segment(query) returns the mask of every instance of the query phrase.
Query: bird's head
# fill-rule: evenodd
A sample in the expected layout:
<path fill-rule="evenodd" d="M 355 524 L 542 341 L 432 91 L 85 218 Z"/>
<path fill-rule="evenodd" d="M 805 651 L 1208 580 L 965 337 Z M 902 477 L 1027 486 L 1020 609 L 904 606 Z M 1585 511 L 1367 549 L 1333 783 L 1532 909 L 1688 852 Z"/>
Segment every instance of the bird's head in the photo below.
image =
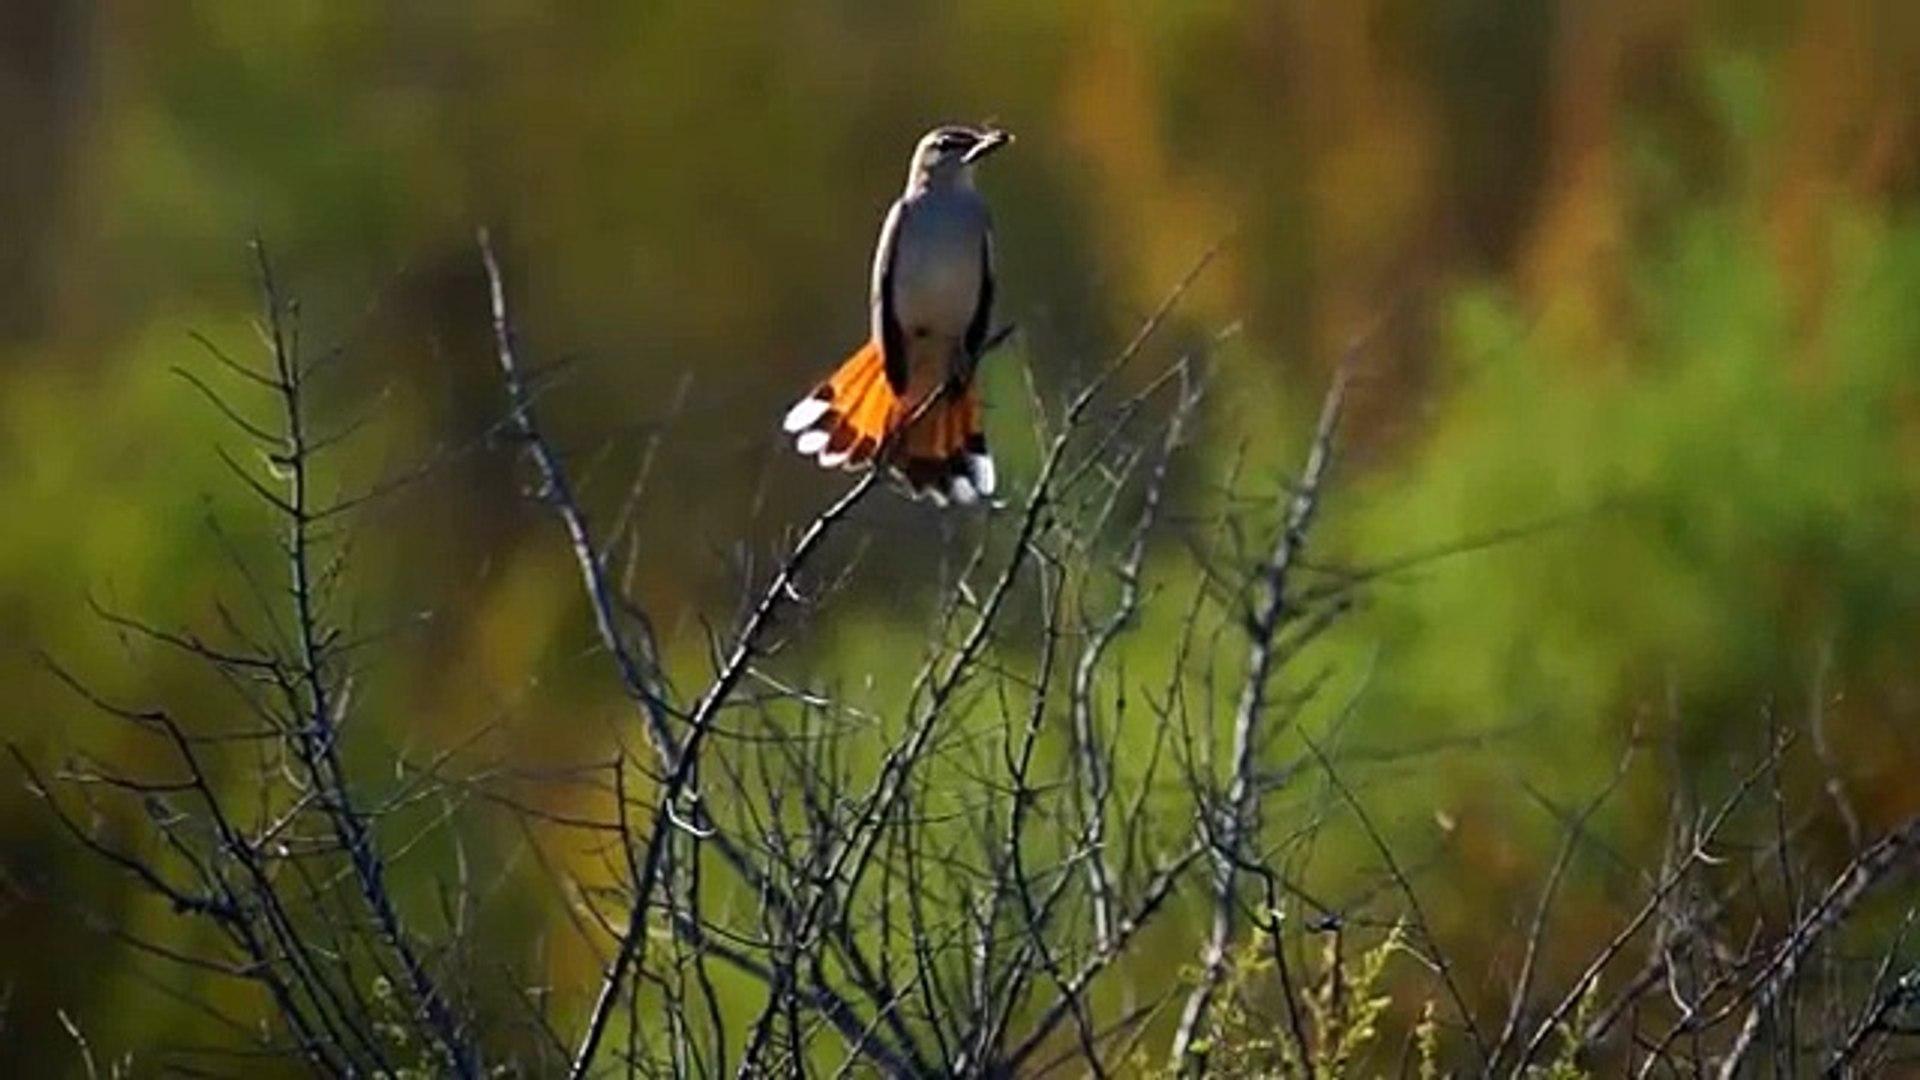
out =
<path fill-rule="evenodd" d="M 1014 141 L 1010 133 L 992 126 L 944 125 L 930 131 L 919 140 L 913 156 L 909 179 L 910 187 L 922 187 L 971 182 L 973 166 L 993 151 Z"/>

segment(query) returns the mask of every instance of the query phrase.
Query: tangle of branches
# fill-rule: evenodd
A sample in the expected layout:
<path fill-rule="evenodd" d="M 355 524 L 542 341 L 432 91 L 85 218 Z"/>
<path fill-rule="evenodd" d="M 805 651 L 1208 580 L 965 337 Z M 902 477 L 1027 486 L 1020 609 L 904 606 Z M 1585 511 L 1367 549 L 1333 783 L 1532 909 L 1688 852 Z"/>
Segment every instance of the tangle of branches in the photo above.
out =
<path fill-rule="evenodd" d="M 268 1057 L 324 1074 L 765 1076 L 1318 1075 L 1422 1070 L 1517 1075 L 1553 1070 L 1738 1075 L 1763 1057 L 1781 1072 L 1863 1073 L 1900 1052 L 1920 991 L 1903 924 L 1859 935 L 1855 917 L 1916 861 L 1920 821 L 1857 842 L 1841 870 L 1820 877 L 1798 843 L 1823 806 L 1794 806 L 1778 777 L 1799 743 L 1779 724 L 1747 775 L 1712 803 L 1674 802 L 1668 858 L 1655 869 L 1619 865 L 1592 825 L 1640 759 L 1629 746 L 1609 784 L 1575 807 L 1531 793 L 1563 837 L 1547 877 L 1511 929 L 1512 962 L 1466 971 L 1422 902 L 1423 872 L 1446 848 L 1408 849 L 1380 820 L 1384 801 L 1340 737 L 1354 706 L 1330 703 L 1314 648 L 1386 577 L 1454 550 L 1355 568 L 1318 549 L 1321 513 L 1339 492 L 1342 408 L 1366 361 L 1364 343 L 1341 360 L 1290 470 L 1262 477 L 1238 454 L 1200 454 L 1214 357 L 1163 340 L 1204 258 L 1116 354 L 1057 402 L 1031 385 L 1035 464 L 1009 503 L 957 527 L 925 632 L 888 643 L 900 691 L 869 696 L 810 670 L 806 642 L 852 606 L 858 544 L 887 485 L 876 472 L 855 479 L 789 541 L 709 638 L 704 671 L 673 670 L 631 573 L 639 491 L 603 525 L 538 410 L 542 386 L 499 254 L 482 233 L 492 356 L 505 407 L 490 437 L 510 444 L 575 563 L 606 683 L 630 703 L 633 738 L 565 779 L 598 793 L 600 818 L 545 809 L 507 769 L 472 767 L 456 749 L 378 772 L 351 745 L 381 728 L 354 692 L 368 643 L 349 620 L 347 521 L 403 483 L 324 501 L 340 431 L 319 423 L 311 390 L 343 357 L 302 355 L 296 309 L 259 250 L 265 355 L 250 362 L 207 340 L 207 370 L 181 373 L 257 452 L 221 456 L 278 534 L 274 577 L 232 560 L 254 603 L 191 630 L 102 609 L 109 625 L 202 666 L 230 690 L 231 712 L 211 717 L 122 702 L 50 657 L 49 670 L 150 748 L 128 762 L 77 755 L 55 770 L 14 749 L 19 768 L 68 837 L 204 930 L 180 945 L 100 922 L 141 963 L 253 987 L 250 1012 L 216 1015 L 227 1044 L 152 1050 L 183 1069 L 241 1071 Z M 585 882 L 554 866 L 552 901 L 596 963 L 590 985 L 538 985 L 496 964 L 478 913 L 493 894 L 467 871 L 458 824 L 469 807 L 511 820 L 534 855 L 559 841 L 603 852 L 606 880 Z M 1629 902 L 1605 940 L 1576 964 L 1552 963 L 1556 894 L 1575 866 L 1610 875 Z M 1376 871 L 1360 889 L 1313 880 L 1314 853 L 1335 831 L 1361 839 Z M 90 1072 L 102 1069 L 78 1021 L 68 1026 Z"/>

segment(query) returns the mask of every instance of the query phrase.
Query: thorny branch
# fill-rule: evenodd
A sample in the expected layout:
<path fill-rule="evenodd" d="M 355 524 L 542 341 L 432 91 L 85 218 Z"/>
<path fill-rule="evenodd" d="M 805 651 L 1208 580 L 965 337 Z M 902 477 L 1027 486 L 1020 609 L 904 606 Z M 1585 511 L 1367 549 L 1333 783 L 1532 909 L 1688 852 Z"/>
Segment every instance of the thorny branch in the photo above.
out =
<path fill-rule="evenodd" d="M 1291 607 L 1290 581 L 1319 504 L 1333 457 L 1333 448 L 1354 358 L 1351 354 L 1338 367 L 1319 414 L 1305 466 L 1287 498 L 1285 510 L 1270 553 L 1257 574 L 1264 594 L 1247 627 L 1251 641 L 1239 698 L 1234 714 L 1230 771 L 1221 805 L 1208 813 L 1209 844 L 1213 847 L 1212 922 L 1201 956 L 1202 976 L 1185 1002 L 1170 1056 L 1179 1065 L 1189 1058 L 1214 993 L 1225 974 L 1229 944 L 1234 932 L 1237 881 L 1247 837 L 1255 830 L 1257 749 L 1271 736 L 1262 728 L 1269 717 L 1268 696 L 1276 666 L 1286 658 L 1276 646 L 1281 626 L 1300 612 Z M 1204 1071 L 1204 1060 L 1195 1064 Z"/>

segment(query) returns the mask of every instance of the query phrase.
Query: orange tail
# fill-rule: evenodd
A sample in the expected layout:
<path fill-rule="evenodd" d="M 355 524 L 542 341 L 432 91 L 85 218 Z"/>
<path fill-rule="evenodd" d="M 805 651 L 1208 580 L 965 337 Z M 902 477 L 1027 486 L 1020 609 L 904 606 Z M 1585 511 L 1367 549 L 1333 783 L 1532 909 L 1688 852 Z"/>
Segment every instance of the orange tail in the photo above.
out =
<path fill-rule="evenodd" d="M 885 378 L 883 355 L 877 342 L 870 342 L 854 353 L 825 381 L 788 411 L 782 424 L 785 431 L 796 436 L 795 447 L 803 455 L 817 457 L 823 467 L 859 468 L 869 464 L 903 418 L 902 402 Z"/>
<path fill-rule="evenodd" d="M 856 469 L 870 465 L 882 451 L 889 452 L 888 463 L 916 495 L 924 495 L 937 504 L 970 504 L 993 493 L 996 475 L 981 425 L 979 396 L 971 385 L 949 394 L 925 410 L 889 451 L 889 442 L 914 413 L 907 400 L 896 394 L 886 378 L 880 344 L 870 341 L 843 363 L 835 373 L 787 412 L 783 425 L 801 454 L 815 457 L 823 467 Z"/>

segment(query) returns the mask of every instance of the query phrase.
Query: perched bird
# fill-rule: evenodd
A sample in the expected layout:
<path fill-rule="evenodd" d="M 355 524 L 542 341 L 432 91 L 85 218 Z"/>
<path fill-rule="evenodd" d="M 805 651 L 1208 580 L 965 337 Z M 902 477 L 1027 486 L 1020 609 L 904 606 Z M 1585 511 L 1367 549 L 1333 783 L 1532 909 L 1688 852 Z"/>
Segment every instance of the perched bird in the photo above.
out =
<path fill-rule="evenodd" d="M 796 449 L 824 467 L 858 469 L 882 460 L 913 492 L 940 505 L 973 503 L 992 494 L 996 476 L 982 428 L 980 403 L 973 379 L 980 352 L 988 338 L 995 289 L 993 239 L 988 208 L 974 184 L 974 165 L 1013 137 L 996 128 L 950 125 L 927 132 L 914 149 L 904 191 L 887 213 L 873 261 L 870 295 L 871 327 L 868 341 L 784 416 L 783 430 L 794 436 Z"/>

